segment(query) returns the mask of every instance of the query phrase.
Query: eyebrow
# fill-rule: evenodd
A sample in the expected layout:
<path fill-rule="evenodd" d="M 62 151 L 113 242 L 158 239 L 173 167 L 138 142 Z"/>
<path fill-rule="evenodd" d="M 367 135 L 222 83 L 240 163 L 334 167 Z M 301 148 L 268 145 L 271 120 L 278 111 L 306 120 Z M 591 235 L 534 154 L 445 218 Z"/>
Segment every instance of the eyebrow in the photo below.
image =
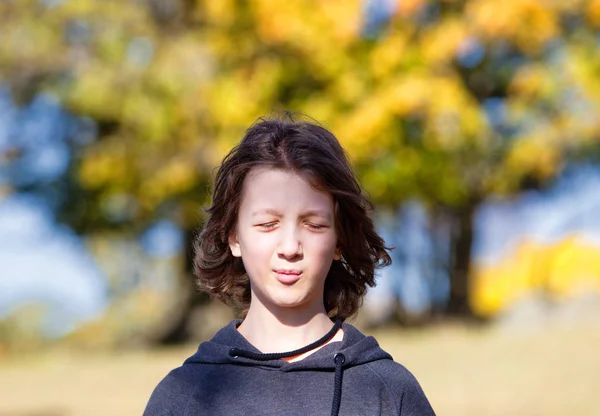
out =
<path fill-rule="evenodd" d="M 272 215 L 277 217 L 281 217 L 285 216 L 279 211 L 274 209 L 262 209 L 264 210 L 259 210 L 252 213 L 251 216 L 254 217 L 261 215 L 267 214 L 268 215 Z M 324 211 L 320 210 L 311 210 L 302 214 L 301 217 L 303 218 L 315 216 L 321 217 L 325 219 L 330 219 L 328 214 Z"/>
<path fill-rule="evenodd" d="M 282 215 L 279 211 L 271 209 L 263 209 L 254 212 L 250 215 L 253 217 L 266 214 L 276 216 L 282 216 Z"/>

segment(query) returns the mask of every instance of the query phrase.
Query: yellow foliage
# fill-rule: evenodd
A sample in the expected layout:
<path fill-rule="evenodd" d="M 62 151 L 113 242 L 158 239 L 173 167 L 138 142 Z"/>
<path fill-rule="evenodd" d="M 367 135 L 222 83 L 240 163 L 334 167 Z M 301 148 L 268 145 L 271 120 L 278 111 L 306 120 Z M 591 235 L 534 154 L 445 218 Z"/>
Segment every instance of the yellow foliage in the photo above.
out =
<path fill-rule="evenodd" d="M 317 1 L 295 0 L 255 0 L 251 3 L 255 10 L 259 32 L 264 40 L 270 43 L 279 43 L 288 42 L 309 49 L 324 47 L 328 44 L 325 40 L 335 42 L 331 46 L 342 47 L 358 37 L 361 20 L 361 2 L 357 0 L 346 1 L 342 0 Z M 307 24 L 308 20 L 312 24 Z"/>
<path fill-rule="evenodd" d="M 424 6 L 429 1 L 425 0 L 397 0 L 397 6 L 398 14 L 404 17 L 408 17 L 412 16 Z"/>
<path fill-rule="evenodd" d="M 324 19 L 324 26 L 329 28 L 335 41 L 340 42 L 344 45 L 354 40 L 359 36 L 360 26 L 362 18 L 362 1 L 356 0 L 330 0 L 326 1 L 316 1 L 317 10 L 315 12 L 316 15 L 322 15 Z"/>
<path fill-rule="evenodd" d="M 529 101 L 549 96 L 555 91 L 556 87 L 552 82 L 553 77 L 551 77 L 550 70 L 540 65 L 529 65 L 520 69 L 513 78 L 509 87 L 509 91 L 512 97 L 517 97 L 523 100 Z"/>
<path fill-rule="evenodd" d="M 370 99 L 365 100 L 346 118 L 337 121 L 338 124 L 334 126 L 334 130 L 342 138 L 343 142 L 351 156 L 356 157 L 367 158 L 374 153 L 378 153 L 378 149 L 385 146 L 389 139 L 379 134 L 390 120 L 390 115 L 380 103 L 376 96 Z"/>
<path fill-rule="evenodd" d="M 335 104 L 330 98 L 329 96 L 321 94 L 315 94 L 310 97 L 304 102 L 300 104 L 298 109 L 301 113 L 310 115 L 316 120 L 323 122 L 332 122 L 335 118 L 340 116 L 337 111 Z M 344 137 L 337 137 L 342 141 Z"/>
<path fill-rule="evenodd" d="M 563 240 L 554 246 L 552 250 L 548 272 L 546 286 L 550 292 L 560 295 L 569 294 L 574 288 L 574 283 L 578 282 L 584 285 L 588 285 L 600 290 L 600 248 L 587 244 L 579 238 L 573 236 Z"/>
<path fill-rule="evenodd" d="M 79 0 L 75 1 L 65 1 L 53 7 L 48 9 L 48 15 L 59 17 L 64 20 L 77 19 L 97 19 L 105 23 L 101 26 L 104 28 L 117 26 L 121 23 L 126 24 L 128 28 L 135 29 L 140 36 L 145 29 L 151 28 L 151 22 L 146 8 L 141 8 L 133 2 L 125 2 L 113 0 L 104 1 L 92 0 Z"/>
<path fill-rule="evenodd" d="M 561 153 L 560 147 L 556 145 L 558 140 L 554 129 L 547 127 L 540 130 L 532 132 L 529 136 L 521 137 L 517 143 L 512 147 L 508 154 L 506 161 L 505 169 L 518 177 L 523 173 L 530 172 L 537 174 L 539 178 L 544 179 L 549 178 L 560 169 Z"/>
<path fill-rule="evenodd" d="M 468 36 L 467 28 L 463 19 L 455 18 L 450 18 L 440 24 L 435 26 L 424 34 L 421 39 L 421 46 L 423 57 L 430 65 L 445 64 L 452 62 L 460 45 Z"/>
<path fill-rule="evenodd" d="M 108 184 L 114 183 L 118 183 L 126 177 L 127 156 L 125 147 L 118 137 L 112 138 L 105 138 L 106 144 L 102 150 L 90 151 L 85 159 L 82 160 L 79 170 L 78 175 L 79 180 L 83 187 L 89 189 L 99 188 Z"/>
<path fill-rule="evenodd" d="M 589 21 L 592 24 L 596 27 L 600 27 L 600 0 L 589 0 L 586 9 L 586 14 Z"/>
<path fill-rule="evenodd" d="M 429 143 L 431 147 L 444 149 L 449 151 L 459 148 L 464 144 L 476 142 L 484 143 L 487 136 L 487 124 L 484 116 L 478 104 L 473 97 L 466 93 L 459 80 L 447 77 L 435 79 L 431 84 L 431 91 L 428 96 L 430 100 L 428 107 L 428 123 L 426 127 L 431 134 Z"/>
<path fill-rule="evenodd" d="M 600 70 L 600 56 L 594 50 L 590 56 L 590 50 L 584 50 L 581 46 L 573 45 L 568 47 L 570 59 L 565 62 L 563 66 L 563 70 L 561 74 L 567 83 L 577 86 L 577 92 L 583 95 L 587 101 L 594 104 L 600 109 L 600 78 L 598 74 Z"/>
<path fill-rule="evenodd" d="M 286 2 L 282 3 L 275 0 L 258 0 L 253 2 L 256 10 L 258 29 L 262 39 L 269 43 L 280 43 L 285 41 L 296 34 L 304 32 L 303 26 L 299 17 L 294 9 L 293 2 Z M 277 9 L 277 14 L 273 15 L 274 4 L 279 3 Z"/>
<path fill-rule="evenodd" d="M 124 97 L 113 92 L 119 87 L 114 83 L 115 75 L 112 68 L 98 66 L 91 67 L 81 68 L 81 75 L 67 97 L 69 106 L 78 108 L 80 112 L 84 114 L 99 120 L 112 119 L 120 116 L 120 111 L 121 103 Z"/>
<path fill-rule="evenodd" d="M 35 0 L 0 2 L 0 76 L 40 91 L 51 89 L 74 114 L 87 115 L 100 122 L 102 134 L 111 134 L 85 149 L 79 174 L 83 185 L 108 194 L 122 188 L 139 200 L 145 216 L 166 198 L 180 203 L 190 188 L 199 184 L 256 118 L 279 109 L 301 110 L 328 124 L 359 163 L 369 191 L 380 194 L 383 202 L 396 203 L 392 193 L 410 186 L 408 178 L 430 190 L 428 197 L 449 204 L 459 204 L 474 191 L 473 182 L 486 182 L 476 190 L 515 192 L 524 174 L 550 177 L 561 163 L 565 146 L 576 147 L 596 140 L 600 121 L 590 115 L 600 110 L 600 68 L 594 30 L 586 26 L 561 33 L 563 18 L 571 13 L 597 23 L 598 0 L 486 0 L 456 1 L 402 0 L 390 20 L 375 37 L 365 38 L 361 32 L 364 22 L 364 0 L 273 0 L 185 2 L 187 16 L 167 22 L 154 18 L 147 2 L 82 0 L 46 7 Z M 509 140 L 489 124 L 480 101 L 492 96 L 506 100 L 509 129 L 517 135 Z M 469 38 L 481 43 L 486 55 L 481 68 L 463 68 L 456 60 L 457 50 Z M 497 48 L 505 48 L 516 59 L 493 69 Z M 66 35 L 74 22 L 82 25 L 83 36 L 72 44 Z M 543 47 L 556 36 L 561 36 L 556 54 L 539 55 Z M 140 45 L 149 62 L 136 60 L 133 46 Z M 570 96 L 588 106 L 581 112 L 573 102 L 558 103 Z M 426 6 L 441 13 L 418 13 Z M 51 87 L 36 84 L 38 76 Z M 511 73 L 514 63 L 520 69 L 515 76 Z M 385 171 L 378 163 L 386 157 Z M 431 155 L 434 167 L 424 161 Z"/>
<path fill-rule="evenodd" d="M 376 44 L 371 52 L 369 57 L 370 63 L 370 71 L 376 79 L 381 79 L 389 77 L 406 58 L 405 54 L 408 53 L 407 42 L 407 37 L 405 33 L 395 31 L 382 37 Z"/>
<path fill-rule="evenodd" d="M 392 80 L 384 93 L 384 102 L 393 114 L 401 117 L 417 111 L 423 108 L 432 94 L 436 93 L 435 89 L 431 84 L 431 80 L 425 74 L 417 73 L 411 73 L 404 76 Z"/>
<path fill-rule="evenodd" d="M 138 133 L 139 139 L 152 140 L 165 140 L 173 129 L 172 124 L 173 119 L 166 102 L 157 97 L 151 97 L 142 93 L 136 93 L 126 97 L 123 104 L 122 114 L 123 122 L 127 125 L 133 127 Z"/>
<path fill-rule="evenodd" d="M 203 17 L 210 22 L 214 24 L 224 25 L 228 25 L 232 23 L 235 17 L 236 13 L 234 2 L 233 0 L 221 0 L 217 1 L 208 0 L 202 1 L 200 7 L 202 10 Z"/>
<path fill-rule="evenodd" d="M 232 127 L 239 129 L 246 127 L 269 110 L 264 101 L 267 101 L 273 88 L 273 84 L 278 77 L 278 65 L 269 66 L 268 62 L 264 62 L 261 69 L 250 73 L 240 70 L 230 76 L 217 79 L 205 90 L 205 98 L 212 104 L 205 109 L 211 118 L 221 129 L 228 129 Z M 225 135 L 214 145 L 226 148 L 230 147 L 240 139 L 240 137 L 233 138 Z"/>
<path fill-rule="evenodd" d="M 389 177 L 386 173 L 376 169 L 374 169 L 367 172 L 364 177 L 364 184 L 370 191 L 369 196 L 375 200 L 380 199 L 386 193 L 388 186 Z"/>
<path fill-rule="evenodd" d="M 140 192 L 140 197 L 145 209 L 153 209 L 161 202 L 167 200 L 175 195 L 182 193 L 190 189 L 197 183 L 198 177 L 195 167 L 192 161 L 186 160 L 184 155 L 169 161 L 145 178 L 141 185 Z"/>
<path fill-rule="evenodd" d="M 590 0 L 562 0 L 560 1 L 553 1 L 551 2 L 545 1 L 544 4 L 545 7 L 551 7 L 554 11 L 558 13 L 571 14 L 576 14 L 580 12 L 585 6 L 585 4 Z"/>
<path fill-rule="evenodd" d="M 515 253 L 508 253 L 498 264 L 488 265 L 476 264 L 474 268 L 471 304 L 477 314 L 484 316 L 492 316 L 500 312 L 524 294 L 540 290 L 557 299 L 568 297 L 582 286 L 600 291 L 600 247 L 590 245 L 576 236 L 571 236 L 551 245 L 545 245 L 525 240 L 518 247 Z"/>
<path fill-rule="evenodd" d="M 481 0 L 469 2 L 466 9 L 468 18 L 472 23 L 477 32 L 486 39 L 508 38 L 514 41 L 525 51 L 532 53 L 538 52 L 543 45 L 553 37 L 560 33 L 555 10 L 542 0 Z"/>
<path fill-rule="evenodd" d="M 515 253 L 510 255 L 498 264 L 490 265 L 482 265 L 474 264 L 473 269 L 473 276 L 471 305 L 475 313 L 482 316 L 491 316 L 497 313 L 504 307 L 528 291 L 534 285 L 532 281 L 536 278 L 536 258 L 540 248 L 532 242 L 525 241 L 520 244 Z"/>
<path fill-rule="evenodd" d="M 337 98 L 344 103 L 352 105 L 361 100 L 363 96 L 368 95 L 366 88 L 362 79 L 360 79 L 357 73 L 349 71 L 342 74 L 334 81 L 332 86 L 331 91 L 335 96 Z"/>
<path fill-rule="evenodd" d="M 157 48 L 156 56 L 152 64 L 152 81 L 160 88 L 162 92 L 170 95 L 175 98 L 184 97 L 188 94 L 194 92 L 202 83 L 207 82 L 214 74 L 214 58 L 206 46 L 198 43 L 198 39 L 188 35 L 162 41 L 168 43 L 169 47 Z"/>
<path fill-rule="evenodd" d="M 195 182 L 195 178 L 194 165 L 189 161 L 182 158 L 177 158 L 168 163 L 157 175 L 157 180 L 163 183 L 165 187 L 170 194 L 176 194 L 184 191 L 192 187 Z"/>
<path fill-rule="evenodd" d="M 0 43 L 0 75 L 4 66 L 15 66 L 15 69 L 21 72 L 31 70 L 30 65 L 40 65 L 44 67 L 58 68 L 65 64 L 66 57 L 51 52 L 62 47 L 63 39 L 56 30 L 57 22 L 52 18 L 48 25 L 39 25 L 39 17 L 35 14 L 36 6 L 20 8 L 17 13 L 5 11 L 0 10 L 0 27 L 2 27 L 2 39 Z M 19 25 L 2 23 L 3 13 L 6 13 L 7 19 L 19 19 Z"/>
<path fill-rule="evenodd" d="M 93 0 L 79 0 L 81 1 L 69 2 L 63 2 L 58 6 L 62 9 L 61 11 L 65 16 L 70 18 L 88 16 L 98 12 L 97 1 Z M 110 1 L 106 4 L 110 5 Z"/>

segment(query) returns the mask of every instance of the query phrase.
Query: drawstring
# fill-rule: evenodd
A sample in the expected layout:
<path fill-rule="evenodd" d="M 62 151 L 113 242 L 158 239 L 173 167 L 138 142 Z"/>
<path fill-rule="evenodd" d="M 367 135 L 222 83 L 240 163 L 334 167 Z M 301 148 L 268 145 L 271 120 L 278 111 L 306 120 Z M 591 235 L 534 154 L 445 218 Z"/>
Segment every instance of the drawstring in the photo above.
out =
<path fill-rule="evenodd" d="M 334 354 L 335 370 L 334 389 L 334 393 L 331 411 L 331 416 L 336 416 L 338 415 L 341 402 L 342 380 L 343 370 L 342 366 L 345 362 L 345 356 L 341 353 Z"/>
<path fill-rule="evenodd" d="M 271 353 L 263 354 L 236 348 L 231 348 L 228 355 L 233 358 L 242 357 L 248 358 L 259 361 L 267 361 L 290 357 L 302 354 L 320 346 L 324 344 L 332 338 L 338 331 L 342 324 L 342 320 L 337 320 L 331 330 L 320 339 L 302 348 L 293 351 L 280 353 Z"/>
<path fill-rule="evenodd" d="M 338 319 L 331 330 L 320 339 L 302 348 L 293 351 L 280 353 L 272 353 L 262 354 L 233 347 L 229 351 L 229 356 L 233 358 L 243 357 L 259 361 L 267 361 L 290 357 L 302 354 L 320 346 L 332 339 L 342 325 L 342 320 Z M 342 367 L 345 361 L 345 355 L 338 353 L 334 355 L 335 370 L 334 387 L 334 393 L 331 412 L 331 416 L 338 416 L 341 401 L 342 377 L 343 368 Z"/>

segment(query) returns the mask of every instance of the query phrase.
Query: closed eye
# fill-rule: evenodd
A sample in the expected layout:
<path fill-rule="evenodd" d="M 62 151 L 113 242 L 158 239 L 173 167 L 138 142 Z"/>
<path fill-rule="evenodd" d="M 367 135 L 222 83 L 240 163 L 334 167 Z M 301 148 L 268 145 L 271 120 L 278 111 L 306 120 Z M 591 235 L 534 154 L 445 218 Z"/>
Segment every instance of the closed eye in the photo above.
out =
<path fill-rule="evenodd" d="M 314 231 L 321 231 L 329 227 L 326 226 L 312 223 L 307 223 L 308 228 Z"/>
<path fill-rule="evenodd" d="M 277 224 L 276 222 L 271 222 L 267 223 L 259 224 L 256 226 L 264 230 L 269 230 L 274 228 Z"/>

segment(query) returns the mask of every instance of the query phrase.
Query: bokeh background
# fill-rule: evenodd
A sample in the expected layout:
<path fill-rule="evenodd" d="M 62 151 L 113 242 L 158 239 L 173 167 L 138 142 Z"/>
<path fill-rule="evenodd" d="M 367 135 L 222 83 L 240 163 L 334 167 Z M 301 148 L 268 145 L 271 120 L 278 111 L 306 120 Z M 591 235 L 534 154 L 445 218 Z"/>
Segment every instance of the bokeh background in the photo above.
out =
<path fill-rule="evenodd" d="M 256 118 L 286 109 L 305 113 L 331 129 L 346 148 L 365 189 L 376 204 L 376 224 L 389 245 L 395 246 L 392 266 L 380 273 L 378 286 L 370 291 L 355 324 L 370 334 L 416 375 L 439 415 L 600 415 L 600 207 L 600 0 L 7 0 L 0 2 L 0 416 L 140 415 L 155 384 L 234 315 L 193 288 L 190 245 L 202 221 L 202 208 L 209 202 L 211 179 L 221 159 Z"/>

